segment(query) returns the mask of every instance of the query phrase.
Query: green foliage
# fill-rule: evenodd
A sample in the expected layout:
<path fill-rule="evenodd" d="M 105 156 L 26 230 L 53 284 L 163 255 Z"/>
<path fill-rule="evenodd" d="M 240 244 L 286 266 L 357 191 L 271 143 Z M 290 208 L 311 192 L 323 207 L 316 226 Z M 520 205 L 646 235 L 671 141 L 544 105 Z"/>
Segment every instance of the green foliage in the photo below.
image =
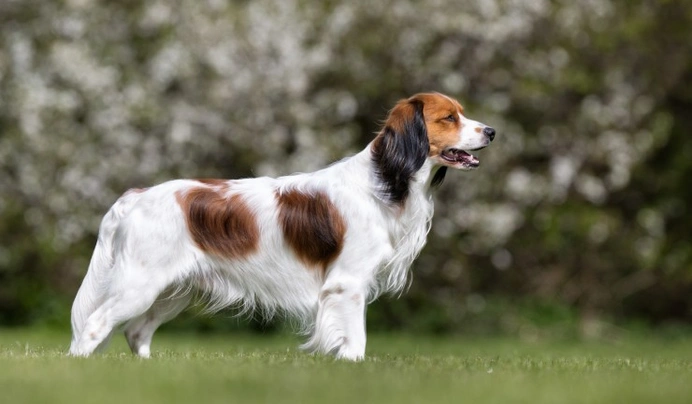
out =
<path fill-rule="evenodd" d="M 314 170 L 364 147 L 395 100 L 419 91 L 439 90 L 460 98 L 470 117 L 492 124 L 499 132 L 495 143 L 479 155 L 483 166 L 473 173 L 451 172 L 436 197 L 436 214 L 428 246 L 415 266 L 413 287 L 399 301 L 386 300 L 370 308 L 371 328 L 440 332 L 507 332 L 546 326 L 541 320 L 527 320 L 539 301 L 541 316 L 577 325 L 575 333 L 588 334 L 600 321 L 628 322 L 635 318 L 654 325 L 692 320 L 692 224 L 687 207 L 692 205 L 692 144 L 686 140 L 692 129 L 692 78 L 691 3 L 687 1 L 469 1 L 323 2 L 258 0 L 250 2 L 87 2 L 72 0 L 60 2 L 4 1 L 0 8 L 0 324 L 67 323 L 70 302 L 87 267 L 100 218 L 121 192 L 133 186 L 146 186 L 177 177 L 244 177 Z M 192 321 L 188 316 L 177 325 L 211 330 L 232 327 L 226 319 Z"/>

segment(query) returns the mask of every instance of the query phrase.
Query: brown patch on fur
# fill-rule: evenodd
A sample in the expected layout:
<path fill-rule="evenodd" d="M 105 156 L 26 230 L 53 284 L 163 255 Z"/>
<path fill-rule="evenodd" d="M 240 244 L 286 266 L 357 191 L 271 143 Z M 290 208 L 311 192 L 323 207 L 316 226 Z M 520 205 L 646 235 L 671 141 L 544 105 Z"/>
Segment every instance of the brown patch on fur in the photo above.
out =
<path fill-rule="evenodd" d="M 481 133 L 482 129 L 481 127 L 477 127 L 473 130 L 476 131 L 474 132 Z"/>
<path fill-rule="evenodd" d="M 294 190 L 276 193 L 279 211 L 279 223 L 286 241 L 301 260 L 307 264 L 321 267 L 322 271 L 326 271 L 328 265 L 336 259 L 343 248 L 346 225 L 340 213 L 324 192 L 306 193 Z"/>
<path fill-rule="evenodd" d="M 424 103 L 423 113 L 424 113 L 430 147 L 429 156 L 438 156 L 444 149 L 456 144 L 459 140 L 459 135 L 462 125 L 459 119 L 459 114 L 463 115 L 464 109 L 457 101 L 453 99 L 438 93 L 424 93 L 415 95 L 411 99 L 418 99 Z M 454 119 L 454 121 L 447 119 L 451 115 Z"/>
<path fill-rule="evenodd" d="M 217 190 L 204 187 L 198 187 L 185 192 L 177 191 L 176 197 L 185 217 L 189 232 L 197 246 L 203 251 L 228 258 L 241 258 L 256 251 L 259 241 L 259 229 L 254 213 L 239 194 L 228 196 L 224 193 L 226 189 Z"/>
<path fill-rule="evenodd" d="M 396 105 L 391 109 L 385 123 L 385 127 L 389 127 L 395 132 L 393 133 L 402 134 L 407 133 L 406 128 L 413 120 L 415 112 L 415 108 L 409 99 L 403 99 L 398 101 Z"/>

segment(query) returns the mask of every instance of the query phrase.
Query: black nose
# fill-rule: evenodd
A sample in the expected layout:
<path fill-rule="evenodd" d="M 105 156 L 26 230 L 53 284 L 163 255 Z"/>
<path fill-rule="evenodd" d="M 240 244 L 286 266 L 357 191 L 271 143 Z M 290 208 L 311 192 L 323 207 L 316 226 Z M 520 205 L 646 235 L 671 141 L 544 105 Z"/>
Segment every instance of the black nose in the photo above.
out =
<path fill-rule="evenodd" d="M 485 127 L 483 130 L 483 134 L 487 136 L 491 142 L 494 139 L 495 135 L 495 131 L 493 128 L 489 127 Z"/>

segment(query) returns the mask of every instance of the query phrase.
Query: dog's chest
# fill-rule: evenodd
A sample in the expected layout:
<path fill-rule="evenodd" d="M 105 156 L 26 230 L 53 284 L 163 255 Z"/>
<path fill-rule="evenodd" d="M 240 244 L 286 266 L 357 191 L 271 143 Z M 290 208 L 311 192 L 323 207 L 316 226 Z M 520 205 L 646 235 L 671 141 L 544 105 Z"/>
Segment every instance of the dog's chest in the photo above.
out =
<path fill-rule="evenodd" d="M 428 198 L 421 197 L 410 201 L 390 222 L 390 237 L 392 248 L 392 254 L 380 270 L 377 277 L 377 292 L 397 292 L 402 290 L 406 285 L 410 266 L 419 254 L 425 245 L 433 210 L 432 201 Z"/>

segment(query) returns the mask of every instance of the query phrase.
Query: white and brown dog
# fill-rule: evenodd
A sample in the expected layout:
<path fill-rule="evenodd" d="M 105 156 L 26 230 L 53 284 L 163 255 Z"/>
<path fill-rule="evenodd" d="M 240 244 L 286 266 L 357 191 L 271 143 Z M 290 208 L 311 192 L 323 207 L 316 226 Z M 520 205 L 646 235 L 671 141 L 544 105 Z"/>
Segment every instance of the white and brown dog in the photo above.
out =
<path fill-rule="evenodd" d="M 465 117 L 463 108 L 456 100 L 438 93 L 424 93 L 398 102 L 389 114 L 381 131 L 363 151 L 317 172 L 280 177 L 231 180 L 174 180 L 146 189 L 133 189 L 121 196 L 104 217 L 89 269 L 73 304 L 71 354 L 85 356 L 106 345 L 115 328 L 123 324 L 126 338 L 134 354 L 148 358 L 153 334 L 158 327 L 181 312 L 190 303 L 192 289 L 200 291 L 208 298 L 210 310 L 237 305 L 249 310 L 261 306 L 263 313 L 282 312 L 299 320 L 311 337 L 303 347 L 315 352 L 331 353 L 339 358 L 358 360 L 364 357 L 366 343 L 365 306 L 383 293 L 403 290 L 411 264 L 425 244 L 433 211 L 430 189 L 441 182 L 448 167 L 467 170 L 478 168 L 479 160 L 467 152 L 487 147 L 496 135 L 494 129 Z"/>

